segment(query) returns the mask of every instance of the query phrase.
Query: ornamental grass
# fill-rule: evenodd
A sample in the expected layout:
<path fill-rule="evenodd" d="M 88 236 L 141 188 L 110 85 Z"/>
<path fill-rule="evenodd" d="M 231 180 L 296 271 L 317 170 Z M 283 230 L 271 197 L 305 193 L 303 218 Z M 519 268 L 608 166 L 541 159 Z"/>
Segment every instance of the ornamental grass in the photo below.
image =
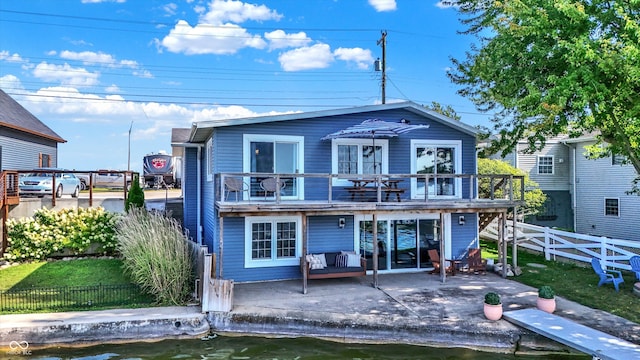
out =
<path fill-rule="evenodd" d="M 123 259 L 124 270 L 144 291 L 156 297 L 157 302 L 161 305 L 183 305 L 190 299 L 190 295 L 193 290 L 194 278 L 193 268 L 195 251 L 195 245 L 184 236 L 180 225 L 175 219 L 169 218 L 158 212 L 147 212 L 146 210 L 132 207 L 127 215 L 122 217 L 117 227 L 116 234 L 118 242 L 118 249 Z"/>

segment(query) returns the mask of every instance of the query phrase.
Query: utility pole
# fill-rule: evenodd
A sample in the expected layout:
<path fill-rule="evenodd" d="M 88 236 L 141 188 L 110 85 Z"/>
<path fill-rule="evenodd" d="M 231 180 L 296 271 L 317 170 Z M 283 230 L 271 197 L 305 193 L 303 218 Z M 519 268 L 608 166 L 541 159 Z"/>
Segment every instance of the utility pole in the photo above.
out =
<path fill-rule="evenodd" d="M 381 69 L 382 73 L 381 82 L 381 93 L 382 104 L 386 103 L 386 65 L 386 42 L 387 30 L 383 30 L 381 33 L 381 38 L 377 41 L 377 45 L 381 45 L 382 49 L 382 64 Z"/>
<path fill-rule="evenodd" d="M 127 171 L 130 171 L 130 164 L 131 146 L 131 133 L 132 129 L 133 121 L 132 119 L 128 133 L 128 156 Z"/>

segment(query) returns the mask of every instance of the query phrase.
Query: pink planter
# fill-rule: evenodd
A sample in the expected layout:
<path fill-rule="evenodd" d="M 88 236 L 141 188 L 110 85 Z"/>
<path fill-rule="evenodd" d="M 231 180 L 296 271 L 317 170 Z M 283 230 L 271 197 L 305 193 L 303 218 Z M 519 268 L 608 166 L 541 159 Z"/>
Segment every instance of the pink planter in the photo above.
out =
<path fill-rule="evenodd" d="M 484 314 L 487 319 L 494 321 L 499 320 L 502 316 L 503 311 L 502 304 L 496 305 L 492 305 L 484 303 Z"/>
<path fill-rule="evenodd" d="M 556 303 L 555 298 L 551 299 L 547 299 L 538 297 L 536 302 L 537 308 L 548 313 L 552 313 L 555 311 L 556 307 Z"/>

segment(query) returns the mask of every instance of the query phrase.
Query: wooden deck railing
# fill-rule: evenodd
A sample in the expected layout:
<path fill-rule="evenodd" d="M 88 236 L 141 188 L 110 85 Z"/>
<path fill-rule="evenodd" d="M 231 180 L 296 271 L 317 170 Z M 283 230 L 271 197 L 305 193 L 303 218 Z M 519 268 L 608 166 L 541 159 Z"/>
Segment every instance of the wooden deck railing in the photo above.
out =
<path fill-rule="evenodd" d="M 217 199 L 246 201 L 259 200 L 280 202 L 294 200 L 315 200 L 331 202 L 336 201 L 355 201 L 359 198 L 353 194 L 362 191 L 371 197 L 369 201 L 383 202 L 396 200 L 409 201 L 428 201 L 450 199 L 485 200 L 506 200 L 514 202 L 524 201 L 524 177 L 510 174 L 494 174 L 488 175 L 466 174 L 402 174 L 358 175 L 303 173 L 218 173 L 216 177 Z M 269 188 L 264 188 L 262 180 L 269 178 Z"/>

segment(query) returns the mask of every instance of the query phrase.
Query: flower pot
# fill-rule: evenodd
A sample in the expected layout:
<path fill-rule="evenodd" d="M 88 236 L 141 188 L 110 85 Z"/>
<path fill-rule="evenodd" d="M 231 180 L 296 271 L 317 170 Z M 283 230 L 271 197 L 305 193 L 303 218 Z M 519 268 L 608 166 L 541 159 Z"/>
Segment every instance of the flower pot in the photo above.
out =
<path fill-rule="evenodd" d="M 556 303 L 555 298 L 550 299 L 542 298 L 538 297 L 536 302 L 537 308 L 548 313 L 552 313 L 555 311 L 556 307 Z"/>
<path fill-rule="evenodd" d="M 491 305 L 486 303 L 484 303 L 484 314 L 487 319 L 494 321 L 499 320 L 502 316 L 503 311 L 502 304 L 495 305 Z"/>

